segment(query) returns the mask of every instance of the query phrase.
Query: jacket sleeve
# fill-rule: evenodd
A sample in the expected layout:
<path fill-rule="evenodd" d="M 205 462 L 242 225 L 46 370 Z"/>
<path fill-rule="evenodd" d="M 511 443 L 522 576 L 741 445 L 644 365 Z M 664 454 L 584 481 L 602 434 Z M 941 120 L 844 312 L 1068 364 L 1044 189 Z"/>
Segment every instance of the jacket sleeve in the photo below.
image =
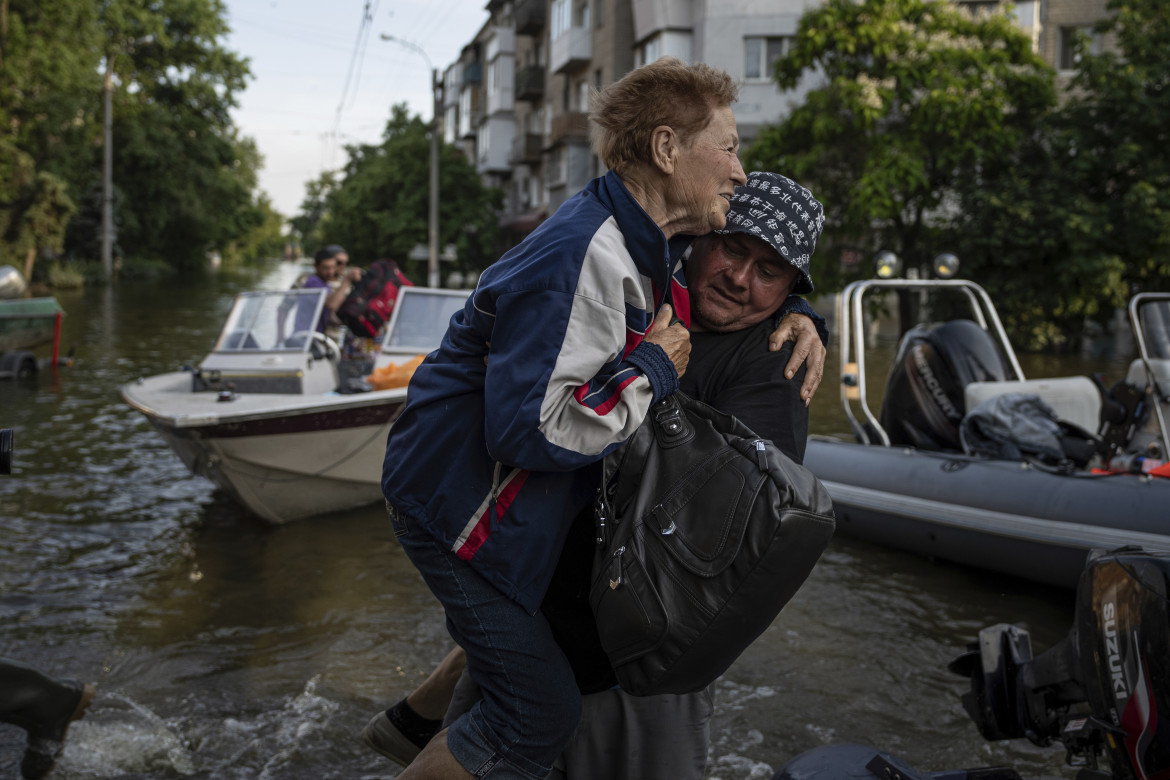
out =
<path fill-rule="evenodd" d="M 640 425 L 652 403 L 677 389 L 679 377 L 660 346 L 640 342 L 626 355 L 627 344 L 641 341 L 641 334 L 627 334 L 626 312 L 584 295 L 542 289 L 504 293 L 496 298 L 485 384 L 485 433 L 489 452 L 495 460 L 524 469 L 554 471 L 572 470 L 592 463 L 626 440 Z"/>

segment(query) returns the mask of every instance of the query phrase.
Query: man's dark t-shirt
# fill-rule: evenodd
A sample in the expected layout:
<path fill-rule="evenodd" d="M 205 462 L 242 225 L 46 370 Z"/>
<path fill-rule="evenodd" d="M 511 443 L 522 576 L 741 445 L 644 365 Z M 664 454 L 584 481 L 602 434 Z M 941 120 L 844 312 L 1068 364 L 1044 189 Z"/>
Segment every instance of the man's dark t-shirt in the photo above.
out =
<path fill-rule="evenodd" d="M 738 419 L 760 436 L 768 439 L 799 464 L 803 459 L 808 429 L 808 411 L 799 395 L 805 372 L 803 365 L 790 381 L 783 374 L 794 347 L 790 342 L 777 352 L 768 352 L 767 340 L 774 327 L 770 319 L 759 324 L 730 334 L 692 332 L 689 365 L 680 380 L 680 389 L 688 395 Z M 542 608 L 557 641 L 570 662 L 582 694 L 595 693 L 612 687 L 618 683 L 600 644 L 588 599 L 595 540 L 593 506 L 588 506 L 572 524 Z"/>

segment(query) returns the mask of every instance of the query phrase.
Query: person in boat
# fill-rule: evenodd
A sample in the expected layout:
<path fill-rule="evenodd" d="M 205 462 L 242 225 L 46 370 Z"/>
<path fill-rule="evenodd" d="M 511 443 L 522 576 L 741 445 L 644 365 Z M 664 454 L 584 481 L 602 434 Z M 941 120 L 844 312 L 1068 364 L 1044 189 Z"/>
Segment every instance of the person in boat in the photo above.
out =
<path fill-rule="evenodd" d="M 738 90 L 728 74 L 708 66 L 666 57 L 631 72 L 598 95 L 592 115 L 594 147 L 609 170 L 564 204 L 527 238 L 484 272 L 463 311 L 455 315 L 441 344 L 414 373 L 405 409 L 389 433 L 382 483 L 394 534 L 445 610 L 448 631 L 465 652 L 468 669 L 484 697 L 428 743 L 400 778 L 443 777 L 544 778 L 571 738 L 581 714 L 581 699 L 572 670 L 540 608 L 572 522 L 591 497 L 602 458 L 635 432 L 653 403 L 675 391 L 690 359 L 689 304 L 678 248 L 692 237 L 724 228 L 735 187 L 746 183 L 732 108 Z"/>
<path fill-rule="evenodd" d="M 300 276 L 293 285 L 294 289 L 329 289 L 320 318 L 315 325 L 305 319 L 301 312 L 297 312 L 296 324 L 292 332 L 314 329 L 337 340 L 340 334 L 341 324 L 335 314 L 351 291 L 353 284 L 361 279 L 363 269 L 348 266 L 349 256 L 345 249 L 337 244 L 329 244 L 319 249 L 314 255 L 314 273 Z"/>
<path fill-rule="evenodd" d="M 84 715 L 95 693 L 95 685 L 57 677 L 17 660 L 0 657 L 0 722 L 21 726 L 27 733 L 27 746 L 21 762 L 21 777 L 27 780 L 35 780 L 48 774 L 62 750 L 67 730 L 70 724 Z"/>
<path fill-rule="evenodd" d="M 753 171 L 733 197 L 725 228 L 698 238 L 687 252 L 686 279 L 691 306 L 691 355 L 679 389 L 737 418 L 774 443 L 796 462 L 803 461 L 810 417 L 801 391 L 804 369 L 790 376 L 791 343 L 778 352 L 767 348 L 774 314 L 790 294 L 813 292 L 809 263 L 823 225 L 823 207 L 806 188 L 779 174 Z M 588 601 L 594 534 L 592 513 L 588 508 L 575 520 L 541 609 L 573 669 L 582 696 L 583 713 L 575 734 L 554 766 L 553 776 L 573 780 L 637 777 L 643 780 L 701 780 L 705 771 L 713 697 L 712 689 L 685 695 L 634 697 L 621 691 L 600 644 Z M 476 684 L 465 671 L 461 649 L 455 648 L 414 692 L 371 720 L 362 736 L 374 750 L 405 765 L 439 729 L 445 709 L 448 722 L 467 710 L 480 697 Z"/>

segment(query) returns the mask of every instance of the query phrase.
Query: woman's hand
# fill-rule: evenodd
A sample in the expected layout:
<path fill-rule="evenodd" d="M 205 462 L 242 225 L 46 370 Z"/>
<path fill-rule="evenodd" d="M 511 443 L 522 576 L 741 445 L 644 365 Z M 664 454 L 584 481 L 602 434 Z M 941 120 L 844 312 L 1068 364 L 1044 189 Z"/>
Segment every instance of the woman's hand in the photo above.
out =
<path fill-rule="evenodd" d="M 807 407 L 822 380 L 827 352 L 821 341 L 813 320 L 805 315 L 797 313 L 790 313 L 783 318 L 780 324 L 769 337 L 769 349 L 773 351 L 779 350 L 785 342 L 791 341 L 795 342 L 793 353 L 785 369 L 785 376 L 791 379 L 802 363 L 807 363 L 806 374 L 801 389 L 800 396 Z"/>
<path fill-rule="evenodd" d="M 683 375 L 689 362 L 689 357 L 691 346 L 688 330 L 679 322 L 671 324 L 673 317 L 673 311 L 670 304 L 664 304 L 659 311 L 644 339 L 645 341 L 656 344 L 662 348 L 675 367 L 679 378 Z"/>

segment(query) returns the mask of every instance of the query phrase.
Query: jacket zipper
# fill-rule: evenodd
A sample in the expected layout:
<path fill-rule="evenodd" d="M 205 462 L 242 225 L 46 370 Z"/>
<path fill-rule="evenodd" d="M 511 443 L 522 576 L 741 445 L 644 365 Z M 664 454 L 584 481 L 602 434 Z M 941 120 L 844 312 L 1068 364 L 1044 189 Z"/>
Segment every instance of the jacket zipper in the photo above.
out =
<path fill-rule="evenodd" d="M 500 475 L 503 464 L 497 460 L 494 465 L 493 480 L 489 503 L 489 517 L 491 521 L 498 521 L 496 510 L 497 506 L 497 500 L 500 490 Z"/>

